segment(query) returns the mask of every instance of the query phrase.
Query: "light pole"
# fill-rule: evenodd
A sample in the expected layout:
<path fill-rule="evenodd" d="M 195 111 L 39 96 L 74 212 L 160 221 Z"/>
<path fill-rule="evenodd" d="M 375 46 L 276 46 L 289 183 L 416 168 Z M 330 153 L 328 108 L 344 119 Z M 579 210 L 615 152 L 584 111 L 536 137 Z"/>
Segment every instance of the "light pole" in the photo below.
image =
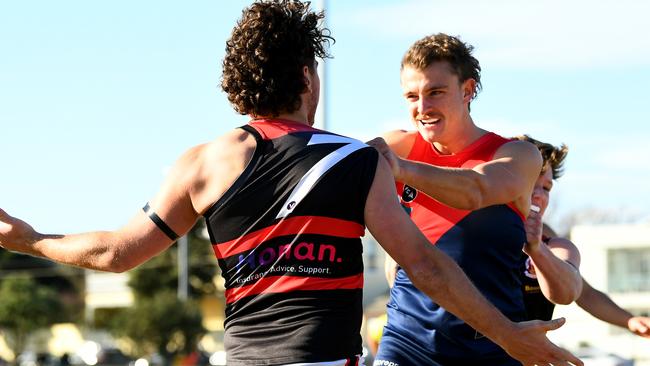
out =
<path fill-rule="evenodd" d="M 184 301 L 188 300 L 189 280 L 188 245 L 188 239 L 186 234 L 178 239 L 177 244 L 178 248 L 178 288 L 177 295 L 179 300 Z"/>

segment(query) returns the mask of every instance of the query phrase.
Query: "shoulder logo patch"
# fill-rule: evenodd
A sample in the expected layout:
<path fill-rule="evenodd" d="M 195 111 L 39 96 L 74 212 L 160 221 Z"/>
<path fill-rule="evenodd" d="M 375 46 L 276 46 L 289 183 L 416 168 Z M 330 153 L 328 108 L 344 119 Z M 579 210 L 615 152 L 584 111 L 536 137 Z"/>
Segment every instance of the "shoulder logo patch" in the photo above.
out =
<path fill-rule="evenodd" d="M 407 185 L 404 185 L 403 191 L 401 197 L 402 201 L 405 202 L 410 202 L 414 201 L 417 196 L 418 192 L 416 189 Z"/>

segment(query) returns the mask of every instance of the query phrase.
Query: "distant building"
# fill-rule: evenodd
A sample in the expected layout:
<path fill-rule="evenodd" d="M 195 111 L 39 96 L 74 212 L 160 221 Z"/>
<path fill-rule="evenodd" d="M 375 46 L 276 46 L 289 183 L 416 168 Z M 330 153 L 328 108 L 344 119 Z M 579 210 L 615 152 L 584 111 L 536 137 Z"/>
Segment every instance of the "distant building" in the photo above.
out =
<path fill-rule="evenodd" d="M 579 248 L 582 258 L 580 271 L 585 279 L 595 288 L 607 293 L 617 304 L 634 314 L 648 316 L 650 312 L 650 224 L 594 225 L 574 227 L 571 232 L 571 239 Z M 633 335 L 624 329 L 610 325 L 594 318 L 576 305 L 556 306 L 555 317 L 567 317 L 567 323 L 559 330 L 549 333 L 551 339 L 573 349 L 592 347 L 610 353 L 637 360 L 635 365 L 650 365 L 650 340 Z"/>
<path fill-rule="evenodd" d="M 86 312 L 86 319 L 91 322 L 95 317 L 95 310 L 104 309 L 121 308 L 131 306 L 134 298 L 131 290 L 127 283 L 129 278 L 128 273 L 112 273 L 87 270 L 85 275 L 86 283 L 86 292 L 85 296 Z"/>

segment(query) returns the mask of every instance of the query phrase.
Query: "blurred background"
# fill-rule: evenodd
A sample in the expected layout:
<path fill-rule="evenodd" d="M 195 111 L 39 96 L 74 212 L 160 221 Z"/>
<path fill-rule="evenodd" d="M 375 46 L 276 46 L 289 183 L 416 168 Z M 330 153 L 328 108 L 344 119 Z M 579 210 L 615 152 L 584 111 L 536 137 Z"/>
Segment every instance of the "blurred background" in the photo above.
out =
<path fill-rule="evenodd" d="M 526 133 L 542 141 L 570 146 L 565 175 L 554 185 L 547 223 L 577 244 L 583 256 L 582 274 L 595 288 L 605 291 L 620 305 L 638 315 L 650 313 L 650 122 L 644 111 L 650 100 L 645 89 L 650 82 L 650 41 L 646 22 L 650 2 L 630 0 L 521 2 L 517 1 L 313 1 L 315 7 L 326 8 L 327 24 L 337 42 L 330 49 L 334 57 L 321 64 L 323 88 L 318 123 L 330 130 L 364 140 L 393 129 L 411 129 L 399 84 L 399 62 L 408 46 L 424 35 L 439 32 L 457 35 L 473 46 L 482 67 L 483 90 L 472 104 L 472 116 L 478 125 L 506 136 Z M 167 170 L 182 152 L 247 122 L 233 111 L 220 89 L 221 61 L 230 30 L 249 1 L 172 1 L 106 2 L 29 0 L 20 2 L 0 2 L 0 207 L 46 233 L 66 233 L 115 229 L 122 225 L 154 195 Z M 223 364 L 223 284 L 202 225 L 198 225 L 184 242 L 133 271 L 117 275 L 85 271 L 0 251 L 0 362 L 15 362 L 22 365 L 53 364 Z M 650 341 L 598 321 L 572 305 L 558 307 L 555 314 L 568 317 L 567 325 L 549 336 L 585 357 L 588 365 L 650 365 Z M 369 319 L 383 312 L 387 290 L 383 276 L 383 253 L 369 236 L 366 240 L 366 312 Z"/>

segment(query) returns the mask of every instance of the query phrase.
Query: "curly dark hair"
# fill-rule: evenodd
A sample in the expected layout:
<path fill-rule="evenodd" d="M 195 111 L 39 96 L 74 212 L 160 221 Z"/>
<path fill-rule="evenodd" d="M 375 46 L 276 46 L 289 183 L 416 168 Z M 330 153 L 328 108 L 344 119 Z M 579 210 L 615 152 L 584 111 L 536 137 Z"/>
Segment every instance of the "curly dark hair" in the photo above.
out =
<path fill-rule="evenodd" d="M 459 37 L 450 36 L 443 33 L 439 33 L 427 36 L 415 42 L 407 51 L 403 57 L 401 64 L 401 70 L 406 66 L 410 66 L 420 70 L 425 70 L 431 63 L 439 61 L 445 61 L 449 63 L 461 82 L 471 79 L 476 80 L 476 87 L 472 98 L 476 97 L 478 93 L 482 88 L 481 79 L 481 68 L 478 60 L 472 56 L 473 46 L 462 42 Z"/>
<path fill-rule="evenodd" d="M 318 22 L 325 17 L 323 12 L 316 13 L 310 10 L 310 3 L 293 0 L 260 0 L 244 10 L 241 18 L 233 29 L 231 37 L 226 43 L 226 55 L 223 61 L 223 73 L 221 85 L 229 100 L 238 113 L 259 116 L 277 116 L 281 113 L 292 113 L 301 107 L 300 95 L 305 91 L 306 86 L 302 68 L 307 65 L 314 73 L 315 57 L 326 58 L 330 57 L 327 48 L 332 39 L 329 29 L 320 27 Z"/>
<path fill-rule="evenodd" d="M 523 135 L 514 137 L 515 139 L 532 143 L 539 149 L 543 159 L 543 165 L 541 174 L 545 173 L 547 169 L 547 163 L 552 170 L 552 175 L 554 180 L 562 176 L 564 169 L 563 167 L 564 161 L 568 153 L 568 147 L 564 144 L 558 147 L 548 143 L 542 142 L 533 138 L 528 135 Z"/>

